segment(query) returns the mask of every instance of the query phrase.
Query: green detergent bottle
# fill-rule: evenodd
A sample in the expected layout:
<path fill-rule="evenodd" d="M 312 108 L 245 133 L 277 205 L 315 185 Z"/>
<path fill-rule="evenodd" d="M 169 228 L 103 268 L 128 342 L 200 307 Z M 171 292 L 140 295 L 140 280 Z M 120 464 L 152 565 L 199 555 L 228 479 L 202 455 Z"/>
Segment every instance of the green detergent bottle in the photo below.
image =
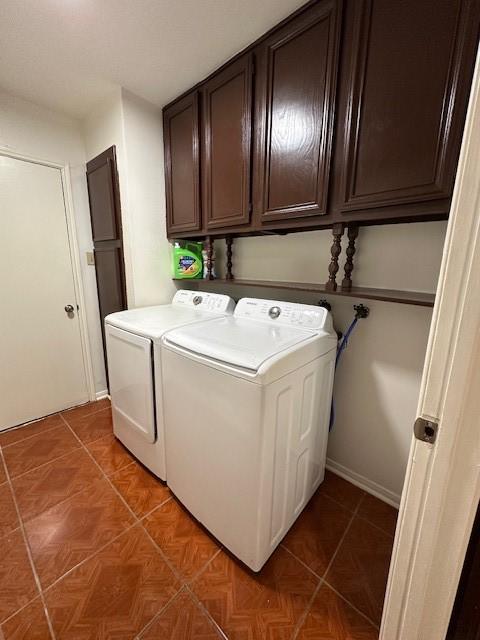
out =
<path fill-rule="evenodd" d="M 174 242 L 172 258 L 173 258 L 173 277 L 179 279 L 191 279 L 202 278 L 203 273 L 202 246 L 202 242 Z"/>

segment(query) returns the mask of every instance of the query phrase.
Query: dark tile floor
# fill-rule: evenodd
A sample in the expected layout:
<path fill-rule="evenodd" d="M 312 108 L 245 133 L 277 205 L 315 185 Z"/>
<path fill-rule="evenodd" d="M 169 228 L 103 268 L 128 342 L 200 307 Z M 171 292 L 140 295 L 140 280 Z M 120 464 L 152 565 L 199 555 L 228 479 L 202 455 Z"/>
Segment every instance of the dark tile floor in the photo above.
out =
<path fill-rule="evenodd" d="M 113 436 L 109 404 L 106 400 L 89 404 L 0 435 L 0 636 L 8 640 L 188 640 L 225 640 L 373 640 L 377 638 L 397 511 L 328 471 L 325 481 L 262 571 L 255 575 L 229 555 L 179 504 L 166 486 L 143 468 Z"/>

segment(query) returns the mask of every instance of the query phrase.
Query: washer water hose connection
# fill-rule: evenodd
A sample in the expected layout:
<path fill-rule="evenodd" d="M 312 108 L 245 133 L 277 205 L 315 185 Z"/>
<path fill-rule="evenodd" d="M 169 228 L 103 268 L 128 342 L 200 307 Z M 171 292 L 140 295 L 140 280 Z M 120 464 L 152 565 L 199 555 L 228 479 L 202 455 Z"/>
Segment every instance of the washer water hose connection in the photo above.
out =
<path fill-rule="evenodd" d="M 335 363 L 335 369 L 337 368 L 340 358 L 348 343 L 348 341 L 359 319 L 367 318 L 370 312 L 369 308 L 361 304 L 357 305 L 354 305 L 355 316 L 344 335 L 341 338 L 338 345 Z M 335 409 L 333 395 L 332 396 L 332 402 L 329 427 L 329 432 L 332 430 L 335 419 Z"/>

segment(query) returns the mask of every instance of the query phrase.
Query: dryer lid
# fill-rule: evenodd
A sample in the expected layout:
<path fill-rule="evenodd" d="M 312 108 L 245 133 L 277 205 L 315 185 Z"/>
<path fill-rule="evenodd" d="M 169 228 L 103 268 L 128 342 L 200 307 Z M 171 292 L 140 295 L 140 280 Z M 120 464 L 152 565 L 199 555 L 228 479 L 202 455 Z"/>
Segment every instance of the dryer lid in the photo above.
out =
<path fill-rule="evenodd" d="M 234 301 L 229 297 L 222 294 L 214 294 L 198 291 L 178 290 L 170 304 L 136 308 L 110 314 L 105 319 L 106 323 L 142 336 L 157 340 L 168 330 L 178 326 L 201 320 L 209 320 L 222 315 L 231 315 L 235 306 Z"/>
<path fill-rule="evenodd" d="M 162 305 L 160 306 L 134 309 L 115 313 L 106 317 L 105 322 L 119 328 L 139 335 L 153 339 L 158 339 L 162 336 L 164 332 L 177 326 L 204 319 L 211 318 L 212 315 L 189 308 L 175 307 L 171 305 Z"/>
<path fill-rule="evenodd" d="M 172 330 L 165 335 L 164 340 L 167 345 L 176 346 L 207 358 L 253 371 L 258 371 L 261 365 L 270 358 L 308 340 L 319 336 L 318 332 L 296 327 L 285 326 L 233 317 L 225 317 L 211 322 L 195 324 Z"/>

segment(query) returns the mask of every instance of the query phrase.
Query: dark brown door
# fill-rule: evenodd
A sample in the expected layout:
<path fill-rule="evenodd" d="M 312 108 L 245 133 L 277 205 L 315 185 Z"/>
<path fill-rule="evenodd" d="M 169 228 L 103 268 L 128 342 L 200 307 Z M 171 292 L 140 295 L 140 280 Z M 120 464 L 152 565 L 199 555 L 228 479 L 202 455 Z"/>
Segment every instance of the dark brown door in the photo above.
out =
<path fill-rule="evenodd" d="M 87 163 L 87 179 L 95 260 L 95 265 L 104 352 L 105 348 L 104 317 L 111 313 L 123 310 L 127 308 L 120 199 L 115 147 L 111 147 L 92 160 Z"/>
<path fill-rule="evenodd" d="M 322 215 L 327 212 L 328 189 L 331 148 L 333 132 L 338 49 L 340 40 L 341 2 L 336 0 L 326 0 L 317 4 L 278 30 L 258 47 L 256 130 L 256 165 L 254 189 L 254 205 L 257 218 L 262 222 Z"/>
<path fill-rule="evenodd" d="M 480 640 L 480 507 L 477 512 L 464 564 L 455 602 L 447 635 L 447 640 Z"/>
<path fill-rule="evenodd" d="M 176 233 L 182 233 L 201 230 L 200 180 L 199 161 L 200 148 L 199 131 L 199 98 L 197 90 L 187 95 L 163 111 L 164 133 L 167 218 L 167 232 L 170 237 L 174 237 Z"/>
<path fill-rule="evenodd" d="M 217 74 L 204 85 L 203 92 L 203 114 L 204 130 L 203 153 L 203 211 L 207 230 L 245 224 L 250 221 L 251 196 L 250 176 L 251 172 L 252 83 L 253 60 L 252 53 L 240 58 Z"/>
<path fill-rule="evenodd" d="M 342 82 L 342 101 L 338 122 L 345 123 L 344 136 L 340 137 L 337 149 L 341 155 L 341 181 L 338 208 L 344 215 L 354 211 L 363 216 L 372 208 L 385 208 L 378 211 L 378 218 L 391 218 L 393 213 L 387 207 L 397 207 L 394 218 L 402 214 L 401 206 L 415 204 L 415 210 L 405 208 L 405 214 L 422 213 L 422 202 L 443 200 L 451 198 L 472 72 L 478 27 L 478 2 L 466 0 L 350 0 L 348 4 L 348 23 L 345 35 L 346 56 Z"/>

